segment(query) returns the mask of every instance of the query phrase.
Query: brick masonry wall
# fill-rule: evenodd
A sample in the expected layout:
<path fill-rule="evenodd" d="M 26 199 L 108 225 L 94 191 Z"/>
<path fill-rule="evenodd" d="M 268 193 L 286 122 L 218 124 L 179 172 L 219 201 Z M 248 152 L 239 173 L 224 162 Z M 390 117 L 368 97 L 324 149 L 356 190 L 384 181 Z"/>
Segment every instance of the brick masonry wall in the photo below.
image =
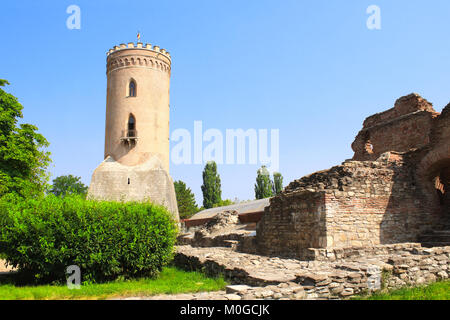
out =
<path fill-rule="evenodd" d="M 397 154 L 385 153 L 376 161 L 348 161 L 327 171 L 322 171 L 292 182 L 279 196 L 272 198 L 270 204 L 257 227 L 256 245 L 259 253 L 286 256 L 307 257 L 307 248 L 335 248 L 353 246 L 366 246 L 417 241 L 419 235 L 434 228 L 436 220 L 432 210 L 423 206 L 424 192 L 417 186 L 413 172 L 414 166 Z"/>
<path fill-rule="evenodd" d="M 421 235 L 434 230 L 446 230 L 450 228 L 450 104 L 440 114 L 435 111 L 430 103 L 415 93 L 396 100 L 394 108 L 367 118 L 352 147 L 355 152 L 354 158 L 328 170 L 317 172 L 290 183 L 281 194 L 271 199 L 270 203 L 257 227 L 256 246 L 257 252 L 289 256 L 293 255 L 304 258 L 308 255 L 307 248 L 327 248 L 353 246 L 365 246 L 418 241 Z M 439 191 L 436 180 L 440 183 Z"/>
<path fill-rule="evenodd" d="M 358 162 L 352 161 L 344 163 L 345 168 L 352 173 L 352 179 L 346 179 L 347 183 L 342 185 L 339 190 L 335 190 L 326 196 L 326 213 L 327 247 L 363 246 L 370 245 L 417 241 L 418 236 L 432 228 L 435 221 L 431 212 L 422 207 L 422 193 L 417 189 L 410 165 L 402 161 L 392 161 L 365 162 Z"/>
<path fill-rule="evenodd" d="M 296 256 L 300 255 L 303 248 L 312 247 L 320 247 L 324 246 L 326 242 L 325 231 L 325 215 L 324 192 L 311 192 L 307 190 L 297 191 L 299 192 L 286 193 L 271 199 L 270 206 L 266 208 L 263 217 L 257 225 L 256 238 L 257 248 L 258 252 L 267 255 L 275 255 Z"/>
<path fill-rule="evenodd" d="M 414 148 L 418 148 L 426 146 L 430 141 L 430 132 L 432 124 L 432 113 L 424 111 L 418 111 L 418 112 L 403 116 L 392 121 L 361 130 L 352 146 L 355 153 L 353 160 L 374 160 L 387 151 L 391 151 L 404 152 Z M 370 151 L 366 145 L 369 141 L 372 147 Z"/>
<path fill-rule="evenodd" d="M 431 131 L 433 126 L 433 121 L 439 114 L 433 109 L 432 104 L 416 94 L 410 94 L 410 95 L 402 97 L 396 101 L 394 108 L 388 110 L 371 116 L 364 121 L 363 128 L 358 134 L 353 143 L 352 148 L 355 152 L 353 160 L 375 160 L 382 154 L 389 151 L 406 152 L 412 149 L 419 148 L 427 146 L 430 142 Z"/>

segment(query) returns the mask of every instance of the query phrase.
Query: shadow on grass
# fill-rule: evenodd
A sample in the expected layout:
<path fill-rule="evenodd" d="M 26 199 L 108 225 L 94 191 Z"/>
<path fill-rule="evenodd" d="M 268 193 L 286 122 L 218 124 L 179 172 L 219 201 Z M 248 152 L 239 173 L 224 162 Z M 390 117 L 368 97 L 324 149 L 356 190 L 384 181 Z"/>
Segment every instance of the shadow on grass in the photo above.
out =
<path fill-rule="evenodd" d="M 157 277 L 151 278 L 144 278 L 125 280 L 117 280 L 105 283 L 91 284 L 82 284 L 80 289 L 70 289 L 64 284 L 50 284 L 38 285 L 32 284 L 23 280 L 18 273 L 6 273 L 0 274 L 0 300 L 35 299 L 101 299 L 136 296 L 149 296 L 161 294 L 171 294 L 205 292 L 223 290 L 227 284 L 223 278 L 212 278 L 200 272 L 187 272 L 172 266 L 166 266 Z"/>

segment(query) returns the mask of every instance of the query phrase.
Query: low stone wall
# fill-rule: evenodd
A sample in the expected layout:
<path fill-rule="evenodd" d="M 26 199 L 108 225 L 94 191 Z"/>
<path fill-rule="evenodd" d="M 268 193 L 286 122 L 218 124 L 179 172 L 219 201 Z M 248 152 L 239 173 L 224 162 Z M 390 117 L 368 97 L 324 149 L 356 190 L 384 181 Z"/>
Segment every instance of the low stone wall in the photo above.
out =
<path fill-rule="evenodd" d="M 347 248 L 331 250 L 323 249 L 315 249 L 311 251 L 318 260 L 309 262 L 292 259 L 285 259 L 239 253 L 231 250 L 216 248 L 203 248 L 179 247 L 175 259 L 176 266 L 190 270 L 202 270 L 213 276 L 222 275 L 234 284 L 253 286 L 241 288 L 234 293 L 245 299 L 343 299 L 378 290 L 382 288 L 389 289 L 426 284 L 449 278 L 450 268 L 450 247 L 421 248 L 420 244 L 408 243 L 407 244 L 374 246 L 369 248 Z"/>

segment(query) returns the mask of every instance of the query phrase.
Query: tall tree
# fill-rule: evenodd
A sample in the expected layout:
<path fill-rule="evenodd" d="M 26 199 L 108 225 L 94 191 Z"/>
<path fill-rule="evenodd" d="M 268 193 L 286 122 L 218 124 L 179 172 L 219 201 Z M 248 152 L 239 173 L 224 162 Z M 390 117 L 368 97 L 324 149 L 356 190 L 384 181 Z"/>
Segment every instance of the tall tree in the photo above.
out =
<path fill-rule="evenodd" d="M 266 166 L 262 166 L 257 172 L 256 182 L 255 187 L 255 198 L 257 199 L 261 199 L 268 198 L 273 196 L 273 191 L 274 189 L 273 182 L 270 177 L 270 174 Z"/>
<path fill-rule="evenodd" d="M 274 194 L 277 195 L 282 192 L 283 188 L 283 176 L 278 172 L 274 172 L 273 176 L 274 180 Z"/>
<path fill-rule="evenodd" d="M 183 181 L 179 180 L 174 182 L 175 189 L 178 207 L 179 215 L 181 219 L 188 219 L 192 216 L 199 211 L 195 200 L 195 196 L 190 188 L 189 189 Z"/>
<path fill-rule="evenodd" d="M 47 186 L 48 176 L 46 170 L 50 162 L 50 153 L 44 150 L 49 144 L 42 134 L 37 133 L 38 128 L 30 124 L 22 124 L 18 125 L 18 119 L 23 117 L 22 111 L 23 107 L 14 96 L 4 91 L 1 87 L 9 85 L 8 81 L 0 79 L 0 196 L 9 193 L 15 193 L 21 196 L 31 196 L 43 193 Z"/>
<path fill-rule="evenodd" d="M 68 194 L 77 194 L 81 195 L 86 196 L 88 189 L 88 187 L 82 183 L 80 177 L 76 177 L 70 174 L 71 175 L 59 176 L 53 180 L 53 185 L 49 191 L 57 196 L 63 197 Z"/>
<path fill-rule="evenodd" d="M 201 187 L 203 195 L 203 207 L 206 209 L 213 208 L 217 204 L 221 202 L 221 183 L 219 174 L 217 172 L 217 164 L 213 161 L 209 161 L 205 166 L 203 173 L 203 184 Z"/>

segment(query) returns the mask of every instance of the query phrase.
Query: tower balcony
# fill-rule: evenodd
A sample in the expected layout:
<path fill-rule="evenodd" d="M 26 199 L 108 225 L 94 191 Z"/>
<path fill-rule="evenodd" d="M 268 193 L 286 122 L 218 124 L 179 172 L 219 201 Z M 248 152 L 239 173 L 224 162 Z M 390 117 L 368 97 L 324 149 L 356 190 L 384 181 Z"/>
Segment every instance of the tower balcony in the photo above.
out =
<path fill-rule="evenodd" d="M 123 130 L 122 133 L 120 140 L 125 143 L 128 144 L 136 144 L 137 140 L 139 139 L 138 136 L 137 130 Z"/>

